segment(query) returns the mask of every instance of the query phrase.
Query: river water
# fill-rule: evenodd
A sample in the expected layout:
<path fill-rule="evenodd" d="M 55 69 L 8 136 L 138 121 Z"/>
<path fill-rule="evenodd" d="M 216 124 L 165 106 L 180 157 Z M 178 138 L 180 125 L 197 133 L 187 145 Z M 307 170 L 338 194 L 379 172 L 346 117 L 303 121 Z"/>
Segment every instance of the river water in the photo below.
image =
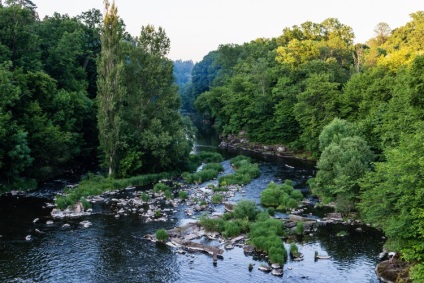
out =
<path fill-rule="evenodd" d="M 136 213 L 116 219 L 113 212 L 100 205 L 94 206 L 94 214 L 80 219 L 54 220 L 53 225 L 47 225 L 50 209 L 44 207 L 46 202 L 51 202 L 52 190 L 46 189 L 23 196 L 14 196 L 8 195 L 0 197 L 0 282 L 379 282 L 374 272 L 374 267 L 378 260 L 377 255 L 381 251 L 384 241 L 380 232 L 366 226 L 361 227 L 363 232 L 356 231 L 354 226 L 335 225 L 320 227 L 317 231 L 298 240 L 299 251 L 304 254 L 304 261 L 298 262 L 288 261 L 284 267 L 284 277 L 277 277 L 261 272 L 256 268 L 262 263 L 266 263 L 262 259 L 244 254 L 240 247 L 224 252 L 223 258 L 214 266 L 210 256 L 200 253 L 178 254 L 173 248 L 141 239 L 145 234 L 152 233 L 161 228 L 168 229 L 192 221 L 184 212 L 185 206 L 180 206 L 167 222 L 154 222 L 144 223 Z M 264 159 L 256 156 L 262 172 L 261 176 L 245 187 L 242 192 L 236 194 L 232 201 L 243 199 L 251 199 L 259 204 L 260 193 L 270 181 L 280 182 L 285 179 L 293 180 L 297 189 L 307 190 L 305 181 L 313 174 L 313 165 L 299 161 L 268 158 Z M 218 150 L 216 140 L 199 139 L 197 150 Z M 314 261 L 314 251 L 324 255 L 331 255 L 331 259 Z M 94 225 L 85 229 L 78 223 L 83 220 L 89 220 Z M 349 231 L 349 236 L 337 237 L 336 233 L 342 230 Z M 227 157 L 234 156 L 238 152 L 222 152 Z M 321 216 L 322 211 L 310 210 L 314 215 Z M 250 263 L 256 265 L 252 271 L 247 270 Z M 33 235 L 30 241 L 25 240 L 26 235 Z M 62 228 L 64 223 L 70 224 L 69 228 Z M 39 218 L 39 222 L 33 223 L 34 218 Z M 35 229 L 39 230 L 43 234 L 36 233 Z M 228 161 L 223 164 L 229 168 Z"/>

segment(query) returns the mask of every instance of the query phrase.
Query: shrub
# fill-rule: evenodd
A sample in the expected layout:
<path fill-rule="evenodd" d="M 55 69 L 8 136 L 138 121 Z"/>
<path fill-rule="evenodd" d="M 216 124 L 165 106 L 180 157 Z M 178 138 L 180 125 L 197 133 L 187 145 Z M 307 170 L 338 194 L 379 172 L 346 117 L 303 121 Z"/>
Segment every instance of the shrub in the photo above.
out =
<path fill-rule="evenodd" d="M 279 185 L 271 182 L 261 194 L 261 204 L 264 206 L 276 207 L 278 211 L 279 210 L 285 210 L 297 207 L 299 201 L 303 199 L 303 194 L 299 191 L 294 189 L 292 185 L 292 181 L 286 180 L 283 184 Z"/>
<path fill-rule="evenodd" d="M 251 159 L 243 156 L 239 156 L 230 160 L 236 170 L 234 174 L 230 174 L 228 175 L 222 176 L 218 179 L 220 186 L 224 186 L 234 184 L 239 184 L 241 185 L 249 183 L 252 179 L 257 178 L 260 174 L 260 170 L 257 164 L 250 163 Z"/>
<path fill-rule="evenodd" d="M 184 191 L 179 191 L 179 198 L 183 199 L 181 200 L 186 200 L 188 197 L 188 193 Z"/>
<path fill-rule="evenodd" d="M 130 185 L 137 186 L 142 186 L 150 184 L 158 181 L 164 178 L 169 178 L 177 175 L 174 171 L 169 173 L 163 173 L 142 175 L 129 178 L 125 179 L 114 179 L 106 178 L 100 175 L 95 175 L 90 173 L 83 177 L 79 185 L 76 189 L 65 189 L 66 197 L 58 197 L 56 201 L 60 202 L 58 208 L 63 209 L 70 205 L 74 205 L 82 197 L 86 197 L 90 196 L 99 195 L 106 191 L 114 189 L 122 189 Z"/>
<path fill-rule="evenodd" d="M 241 227 L 239 226 L 237 222 L 233 221 L 228 221 L 230 222 L 226 222 L 224 226 L 225 228 L 223 235 L 226 237 L 235 237 L 239 235 L 240 235 L 241 231 Z"/>
<path fill-rule="evenodd" d="M 169 236 L 166 230 L 164 229 L 161 229 L 157 230 L 155 234 L 156 234 L 156 236 L 157 240 L 161 241 L 165 241 L 167 240 Z"/>
<path fill-rule="evenodd" d="M 66 209 L 68 205 L 65 197 L 60 196 L 58 197 L 57 197 L 55 202 L 57 207 L 57 208 L 62 210 Z"/>
<path fill-rule="evenodd" d="M 217 204 L 221 203 L 224 197 L 224 195 L 220 194 L 214 194 L 213 196 L 212 194 L 211 201 L 213 204 Z"/>
<path fill-rule="evenodd" d="M 218 219 L 213 219 L 206 216 L 201 216 L 200 219 L 199 224 L 207 231 L 215 231 L 220 232 L 224 231 L 225 227 L 225 221 L 222 219 L 216 218 Z"/>
<path fill-rule="evenodd" d="M 291 243 L 290 246 L 290 253 L 292 256 L 293 257 L 299 257 L 300 253 L 299 255 L 299 251 L 297 245 L 295 243 Z"/>
<path fill-rule="evenodd" d="M 154 185 L 153 191 L 156 193 L 169 191 L 171 190 L 171 188 L 165 184 L 160 182 L 160 183 L 155 184 L 155 187 Z"/>
<path fill-rule="evenodd" d="M 254 201 L 245 200 L 241 200 L 235 205 L 234 210 L 234 217 L 237 219 L 244 219 L 246 218 L 251 221 L 255 220 L 259 212 L 259 210 L 257 206 Z"/>
<path fill-rule="evenodd" d="M 166 191 L 165 191 L 164 195 L 166 199 L 173 199 L 173 197 L 172 193 L 168 190 Z"/>
<path fill-rule="evenodd" d="M 142 201 L 147 202 L 149 199 L 149 195 L 147 193 L 143 192 L 141 196 Z"/>
<path fill-rule="evenodd" d="M 91 204 L 83 197 L 82 196 L 80 200 L 84 208 L 84 209 L 88 209 L 91 208 Z"/>
<path fill-rule="evenodd" d="M 202 169 L 203 170 L 214 170 L 218 172 L 220 172 L 224 171 L 224 170 L 223 166 L 219 163 L 209 163 L 205 165 Z"/>
<path fill-rule="evenodd" d="M 301 235 L 303 235 L 304 231 L 304 223 L 302 222 L 297 222 L 296 225 L 296 229 L 295 227 L 296 234 Z"/>
<path fill-rule="evenodd" d="M 275 214 L 275 209 L 273 207 L 269 207 L 267 210 L 267 211 L 270 216 L 274 216 Z"/>
<path fill-rule="evenodd" d="M 234 216 L 232 212 L 225 212 L 222 217 L 222 219 L 226 221 L 232 219 Z"/>

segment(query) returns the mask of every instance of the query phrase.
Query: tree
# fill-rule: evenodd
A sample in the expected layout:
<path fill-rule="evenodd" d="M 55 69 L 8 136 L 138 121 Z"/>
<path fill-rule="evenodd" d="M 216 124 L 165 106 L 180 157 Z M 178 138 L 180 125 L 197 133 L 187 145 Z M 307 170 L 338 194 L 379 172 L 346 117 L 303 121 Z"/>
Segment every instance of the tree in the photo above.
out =
<path fill-rule="evenodd" d="M 424 135 L 423 125 L 417 128 L 416 133 L 403 135 L 399 146 L 385 150 L 386 162 L 379 162 L 375 164 L 375 171 L 367 173 L 360 183 L 361 189 L 361 201 L 359 205 L 362 217 L 367 221 L 382 229 L 388 238 L 386 245 L 390 249 L 399 251 L 406 260 L 417 264 L 412 268 L 411 277 L 419 282 L 424 281 L 424 267 L 423 263 L 424 257 L 424 207 L 422 199 L 424 191 L 424 179 L 422 178 L 424 171 L 423 143 Z"/>
<path fill-rule="evenodd" d="M 115 174 L 120 162 L 118 156 L 120 147 L 122 147 L 122 131 L 123 123 L 121 115 L 121 108 L 125 89 L 122 84 L 123 74 L 123 63 L 121 57 L 121 43 L 123 32 L 119 17 L 117 13 L 117 8 L 114 2 L 110 5 L 109 1 L 105 0 L 106 13 L 104 18 L 101 37 L 102 49 L 98 64 L 98 79 L 97 83 L 98 89 L 98 95 L 97 99 L 98 107 L 98 123 L 100 147 L 103 151 L 104 161 L 108 170 L 108 175 L 112 176 Z"/>
<path fill-rule="evenodd" d="M 324 126 L 330 122 L 337 114 L 337 110 L 336 106 L 341 92 L 338 90 L 339 84 L 331 81 L 329 74 L 312 74 L 305 82 L 306 87 L 304 91 L 298 95 L 298 101 L 294 108 L 294 112 L 296 119 L 302 128 L 302 133 L 301 138 L 305 145 L 305 148 L 316 154 L 317 154 L 319 146 L 318 139 L 320 133 Z"/>
<path fill-rule="evenodd" d="M 361 138 L 357 136 L 342 138 L 338 143 L 334 142 L 327 146 L 322 153 L 317 165 L 318 170 L 315 178 L 310 181 L 312 192 L 322 198 L 324 202 L 328 202 L 337 200 L 347 202 L 348 206 L 340 209 L 347 213 L 353 206 L 359 195 L 359 179 L 365 175 L 365 173 L 371 170 L 371 163 L 374 157 L 366 142 Z"/>
<path fill-rule="evenodd" d="M 390 35 L 391 34 L 391 30 L 390 26 L 386 23 L 385 22 L 382 22 L 378 23 L 374 30 L 377 40 L 380 45 L 385 43 Z"/>
<path fill-rule="evenodd" d="M 191 141 L 186 138 L 192 135 L 186 132 L 188 128 L 179 112 L 181 103 L 173 77 L 173 62 L 165 57 L 169 49 L 169 41 L 164 30 L 160 28 L 156 31 L 153 26 L 142 27 L 140 36 L 135 39 L 135 45 L 125 42 L 125 54 L 126 58 L 124 82 L 127 87 L 127 94 L 124 101 L 125 111 L 123 118 L 125 122 L 125 128 L 124 132 L 126 147 L 122 151 L 122 158 L 121 167 L 125 164 L 126 170 L 120 170 L 119 175 L 124 176 L 144 172 L 171 170 L 175 168 L 183 168 L 189 154 Z"/>

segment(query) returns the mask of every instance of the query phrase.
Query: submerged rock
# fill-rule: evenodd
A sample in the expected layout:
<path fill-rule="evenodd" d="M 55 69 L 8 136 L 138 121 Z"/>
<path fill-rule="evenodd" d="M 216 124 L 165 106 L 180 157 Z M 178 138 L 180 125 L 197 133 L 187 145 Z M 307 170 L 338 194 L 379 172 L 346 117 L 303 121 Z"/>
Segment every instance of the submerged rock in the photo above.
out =
<path fill-rule="evenodd" d="M 269 272 L 273 269 L 269 266 L 263 265 L 261 265 L 257 268 L 261 271 L 265 272 Z"/>
<path fill-rule="evenodd" d="M 85 221 L 80 222 L 80 226 L 81 225 L 85 228 L 87 228 L 93 225 L 92 224 L 90 221 L 85 220 Z"/>
<path fill-rule="evenodd" d="M 31 241 L 32 240 L 32 236 L 31 235 L 27 235 L 25 238 L 26 241 Z"/>
<path fill-rule="evenodd" d="M 283 276 L 283 270 L 281 269 L 273 269 L 271 272 L 272 275 L 277 276 Z"/>

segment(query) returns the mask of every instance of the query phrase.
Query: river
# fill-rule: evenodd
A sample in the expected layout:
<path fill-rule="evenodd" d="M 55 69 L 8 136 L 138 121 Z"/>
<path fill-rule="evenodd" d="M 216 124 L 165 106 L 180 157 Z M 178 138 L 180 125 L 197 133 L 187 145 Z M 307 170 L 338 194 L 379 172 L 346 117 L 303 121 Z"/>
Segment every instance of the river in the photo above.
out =
<path fill-rule="evenodd" d="M 154 222 L 144 223 L 136 213 L 116 219 L 113 212 L 100 205 L 95 206 L 93 215 L 73 220 L 54 220 L 54 224 L 48 225 L 50 209 L 44 207 L 46 202 L 50 202 L 54 191 L 49 188 L 20 196 L 5 195 L 0 197 L 0 282 L 379 282 L 374 272 L 375 265 L 378 261 L 377 255 L 381 251 L 384 240 L 381 233 L 366 226 L 361 226 L 362 232 L 356 231 L 354 226 L 334 225 L 321 227 L 311 235 L 304 236 L 298 243 L 299 251 L 304 254 L 304 261 L 298 262 L 288 261 L 284 267 L 284 277 L 277 277 L 257 270 L 263 259 L 245 255 L 240 247 L 223 253 L 224 259 L 218 261 L 217 265 L 213 265 L 211 257 L 200 253 L 178 254 L 173 248 L 141 239 L 143 235 L 154 232 L 160 228 L 169 229 L 192 220 L 185 215 L 183 205 L 167 222 Z M 285 179 L 293 180 L 297 189 L 306 190 L 306 181 L 313 173 L 313 165 L 295 160 L 254 157 L 260 165 L 262 175 L 243 189 L 246 193 L 239 193 L 231 200 L 250 199 L 259 204 L 260 193 L 270 181 L 280 182 Z M 196 150 L 218 150 L 216 141 L 199 137 Z M 327 260 L 314 260 L 314 251 L 333 257 Z M 85 229 L 78 223 L 83 220 L 89 220 L 93 225 Z M 336 232 L 347 229 L 349 236 L 337 237 Z M 222 152 L 226 158 L 233 156 L 239 152 Z M 318 217 L 322 216 L 323 211 L 311 210 Z M 247 270 L 250 263 L 256 265 L 252 271 Z M 26 235 L 33 235 L 30 241 L 25 240 Z M 64 223 L 70 224 L 69 228 L 62 227 Z M 39 222 L 33 223 L 34 218 L 39 218 Z M 43 234 L 35 233 L 36 228 Z"/>

